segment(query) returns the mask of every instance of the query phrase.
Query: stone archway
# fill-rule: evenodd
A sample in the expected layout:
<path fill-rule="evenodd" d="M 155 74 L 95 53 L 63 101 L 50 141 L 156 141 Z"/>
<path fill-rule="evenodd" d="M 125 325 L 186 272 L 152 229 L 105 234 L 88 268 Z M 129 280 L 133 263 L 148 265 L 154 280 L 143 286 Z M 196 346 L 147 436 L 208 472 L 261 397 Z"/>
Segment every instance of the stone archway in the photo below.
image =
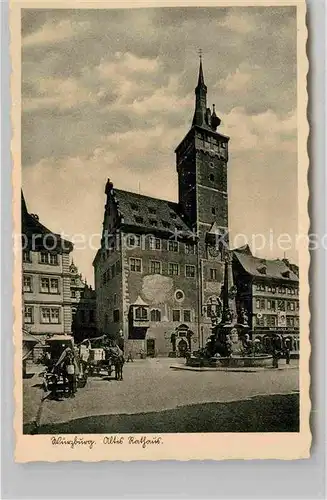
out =
<path fill-rule="evenodd" d="M 194 332 L 185 324 L 181 324 L 176 328 L 175 333 L 175 338 L 181 340 L 177 340 L 177 347 L 183 338 L 186 342 L 188 351 L 191 352 L 192 350 L 192 338 L 194 334 Z"/>

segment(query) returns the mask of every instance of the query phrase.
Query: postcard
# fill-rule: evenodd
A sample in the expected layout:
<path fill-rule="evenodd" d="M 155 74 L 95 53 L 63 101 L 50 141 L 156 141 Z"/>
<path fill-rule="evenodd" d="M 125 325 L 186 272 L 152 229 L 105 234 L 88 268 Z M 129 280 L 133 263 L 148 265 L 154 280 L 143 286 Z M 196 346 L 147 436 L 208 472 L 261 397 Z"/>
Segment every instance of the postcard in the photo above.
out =
<path fill-rule="evenodd" d="M 311 442 L 310 424 L 309 249 L 315 235 L 309 235 L 308 135 L 306 78 L 308 74 L 306 8 L 304 0 L 284 1 L 130 2 L 26 1 L 11 0 L 13 210 L 15 267 L 14 272 L 15 418 L 16 462 L 84 461 L 277 459 L 290 460 L 309 458 Z"/>

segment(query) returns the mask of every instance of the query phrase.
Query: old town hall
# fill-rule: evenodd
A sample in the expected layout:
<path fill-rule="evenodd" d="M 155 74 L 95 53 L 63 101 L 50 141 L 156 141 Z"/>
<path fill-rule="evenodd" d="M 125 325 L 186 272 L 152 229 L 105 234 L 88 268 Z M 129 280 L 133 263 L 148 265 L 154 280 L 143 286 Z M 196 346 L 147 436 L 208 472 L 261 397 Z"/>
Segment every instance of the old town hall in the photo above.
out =
<path fill-rule="evenodd" d="M 137 356 L 141 351 L 148 355 L 173 355 L 183 343 L 191 351 L 203 347 L 211 332 L 213 314 L 218 319 L 222 311 L 222 289 L 224 281 L 228 289 L 224 296 L 230 296 L 229 305 L 231 314 L 236 320 L 236 310 L 244 307 L 249 315 L 250 325 L 254 327 L 257 313 L 256 297 L 244 298 L 233 300 L 237 291 L 233 284 L 233 262 L 228 247 L 228 202 L 227 179 L 229 138 L 217 131 L 221 121 L 216 114 L 214 104 L 212 110 L 207 107 L 207 91 L 200 57 L 198 81 L 195 91 L 195 110 L 190 130 L 175 150 L 178 179 L 178 203 L 146 196 L 117 189 L 109 178 L 105 187 L 106 200 L 101 245 L 94 259 L 95 285 L 97 301 L 96 308 L 97 331 L 120 339 L 127 351 Z M 293 283 L 295 294 L 298 284 L 298 278 L 283 261 L 265 261 L 264 267 L 261 259 L 251 256 L 256 268 L 278 269 L 270 276 L 268 271 L 263 277 L 270 282 L 276 280 L 276 285 Z M 261 313 L 265 299 L 260 302 L 259 318 L 260 336 L 270 329 L 273 318 Z M 286 311 L 288 303 L 283 304 L 282 310 Z M 277 328 L 277 315 L 273 330 Z M 292 310 L 297 311 L 295 302 Z"/>
<path fill-rule="evenodd" d="M 95 285 L 97 296 L 97 324 L 100 331 L 115 336 L 121 336 L 130 350 L 167 355 L 181 340 L 188 342 L 191 349 L 201 347 L 210 333 L 212 309 L 219 307 L 224 268 L 223 261 L 224 256 L 223 245 L 217 246 L 217 237 L 228 233 L 228 201 L 227 186 L 228 138 L 217 131 L 221 121 L 213 109 L 207 108 L 207 89 L 200 60 L 198 82 L 195 91 L 195 110 L 191 128 L 175 150 L 179 196 L 178 203 L 171 202 L 117 189 L 109 179 L 105 188 L 106 200 L 101 247 L 98 251 L 93 263 L 95 271 Z"/>

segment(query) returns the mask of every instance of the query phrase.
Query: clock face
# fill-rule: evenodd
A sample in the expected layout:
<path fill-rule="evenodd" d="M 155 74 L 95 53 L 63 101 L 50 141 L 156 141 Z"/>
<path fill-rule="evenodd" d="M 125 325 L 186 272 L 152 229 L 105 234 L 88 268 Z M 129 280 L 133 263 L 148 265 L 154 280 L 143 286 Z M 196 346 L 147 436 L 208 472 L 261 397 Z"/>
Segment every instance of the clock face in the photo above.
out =
<path fill-rule="evenodd" d="M 209 254 L 213 257 L 217 257 L 219 254 L 219 249 L 215 246 L 209 246 Z"/>

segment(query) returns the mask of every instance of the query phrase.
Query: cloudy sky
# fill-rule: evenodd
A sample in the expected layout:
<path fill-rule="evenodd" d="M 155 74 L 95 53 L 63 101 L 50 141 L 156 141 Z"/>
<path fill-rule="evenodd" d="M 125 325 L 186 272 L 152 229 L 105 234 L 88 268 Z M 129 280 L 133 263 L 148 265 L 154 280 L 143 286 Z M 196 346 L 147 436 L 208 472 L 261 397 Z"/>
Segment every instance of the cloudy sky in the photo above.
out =
<path fill-rule="evenodd" d="M 23 187 L 29 211 L 38 214 L 41 221 L 53 230 L 75 236 L 74 259 L 89 282 L 93 282 L 92 262 L 99 237 L 93 236 L 92 247 L 81 251 L 80 234 L 89 235 L 101 233 L 105 200 L 104 186 L 108 176 L 117 188 L 135 191 L 148 195 L 177 201 L 177 179 L 174 150 L 190 127 L 194 109 L 194 93 L 199 63 L 197 51 L 202 48 L 205 79 L 208 90 L 208 106 L 215 102 L 217 113 L 222 119 L 221 132 L 230 136 L 229 187 L 229 212 L 231 236 L 246 234 L 250 242 L 253 234 L 273 235 L 275 239 L 283 232 L 295 237 L 297 229 L 297 131 L 296 108 L 296 17 L 294 8 L 284 7 L 238 8 L 172 8 L 117 10 L 24 10 L 22 20 L 22 153 Z M 283 257 L 283 250 L 270 243 L 257 255 Z M 286 255 L 293 260 L 298 260 L 293 248 Z"/>

